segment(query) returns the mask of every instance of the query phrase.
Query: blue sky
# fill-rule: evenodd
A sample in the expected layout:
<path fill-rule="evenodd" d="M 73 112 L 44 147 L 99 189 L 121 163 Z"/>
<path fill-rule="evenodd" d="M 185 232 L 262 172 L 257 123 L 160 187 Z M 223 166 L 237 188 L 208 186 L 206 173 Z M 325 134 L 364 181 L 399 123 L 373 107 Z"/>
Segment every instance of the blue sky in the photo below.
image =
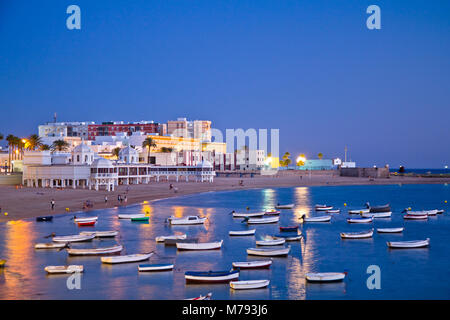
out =
<path fill-rule="evenodd" d="M 185 116 L 192 119 L 211 119 L 216 128 L 280 128 L 281 152 L 288 151 L 294 155 L 304 153 L 310 158 L 321 152 L 327 157 L 343 156 L 344 146 L 348 145 L 350 157 L 361 165 L 381 165 L 440 168 L 450 164 L 449 129 L 450 73 L 450 1 L 381 1 L 348 0 L 344 1 L 242 0 L 216 1 L 212 0 L 74 1 L 47 1 L 1 0 L 0 8 L 0 133 L 24 136 L 36 132 L 38 124 L 51 120 L 55 111 L 60 121 L 154 120 L 160 122 Z M 66 25 L 66 7 L 75 3 L 81 8 L 82 30 L 67 30 Z M 382 30 L 366 29 L 366 8 L 372 4 L 380 5 Z"/>

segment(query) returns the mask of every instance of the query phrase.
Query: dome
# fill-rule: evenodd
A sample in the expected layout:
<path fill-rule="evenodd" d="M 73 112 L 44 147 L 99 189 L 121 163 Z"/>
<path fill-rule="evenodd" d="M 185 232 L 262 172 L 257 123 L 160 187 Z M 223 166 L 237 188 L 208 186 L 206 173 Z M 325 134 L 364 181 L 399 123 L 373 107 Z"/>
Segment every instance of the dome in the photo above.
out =
<path fill-rule="evenodd" d="M 113 163 L 109 160 L 104 158 L 99 158 L 95 159 L 91 166 L 93 167 L 100 168 L 111 168 L 113 167 Z"/>
<path fill-rule="evenodd" d="M 92 149 L 85 144 L 83 143 L 80 144 L 73 149 L 73 152 L 76 153 L 88 153 L 93 152 Z"/>
<path fill-rule="evenodd" d="M 197 167 L 207 168 L 211 168 L 213 167 L 211 163 L 209 161 L 205 160 L 204 160 L 198 164 Z"/>

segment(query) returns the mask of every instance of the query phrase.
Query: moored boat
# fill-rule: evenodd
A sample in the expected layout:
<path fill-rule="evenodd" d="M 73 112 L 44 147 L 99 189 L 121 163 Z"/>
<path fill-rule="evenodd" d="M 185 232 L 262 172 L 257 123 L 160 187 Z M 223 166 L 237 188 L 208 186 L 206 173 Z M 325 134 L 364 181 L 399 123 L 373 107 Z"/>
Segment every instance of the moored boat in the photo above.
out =
<path fill-rule="evenodd" d="M 185 272 L 185 278 L 186 282 L 203 282 L 218 283 L 229 282 L 235 279 L 239 279 L 239 270 L 232 270 L 230 271 L 213 271 L 199 272 L 191 271 Z"/>
<path fill-rule="evenodd" d="M 42 217 L 37 217 L 36 220 L 38 222 L 49 222 L 53 220 L 53 216 L 40 216 Z"/>
<path fill-rule="evenodd" d="M 299 241 L 303 237 L 302 234 L 278 234 L 273 237 L 274 239 L 278 239 L 282 238 L 286 240 L 284 241 Z"/>
<path fill-rule="evenodd" d="M 279 221 L 279 217 L 269 217 L 267 218 L 260 218 L 250 219 L 244 218 L 244 222 L 247 222 L 247 224 L 261 224 L 276 223 Z"/>
<path fill-rule="evenodd" d="M 270 280 L 249 280 L 247 281 L 231 281 L 230 283 L 230 287 L 235 290 L 257 289 L 266 287 L 270 284 Z"/>
<path fill-rule="evenodd" d="M 402 217 L 405 219 L 410 220 L 424 220 L 428 219 L 428 215 L 427 214 L 421 215 L 414 215 L 406 214 Z"/>
<path fill-rule="evenodd" d="M 366 206 L 369 210 L 370 213 L 385 212 L 390 212 L 391 210 L 390 205 L 388 204 L 377 206 L 370 206 L 370 202 L 369 204 L 367 201 Z"/>
<path fill-rule="evenodd" d="M 44 269 L 47 273 L 52 274 L 69 274 L 77 272 L 83 272 L 84 268 L 83 269 L 83 265 L 69 265 L 67 266 L 46 266 Z"/>
<path fill-rule="evenodd" d="M 35 249 L 58 249 L 63 248 L 67 246 L 67 243 L 63 242 L 58 242 L 56 243 L 52 242 L 50 243 L 39 243 L 35 244 Z"/>
<path fill-rule="evenodd" d="M 247 249 L 247 253 L 248 255 L 267 256 L 286 256 L 288 255 L 290 250 L 290 246 L 286 247 L 280 248 L 249 248 Z"/>
<path fill-rule="evenodd" d="M 283 232 L 296 232 L 298 230 L 299 226 L 298 225 L 296 226 L 291 226 L 283 227 L 279 227 L 280 231 Z"/>
<path fill-rule="evenodd" d="M 278 215 L 282 212 L 281 211 L 273 209 L 270 209 L 265 211 L 265 215 Z"/>
<path fill-rule="evenodd" d="M 93 235 L 83 235 L 77 234 L 79 235 L 58 236 L 54 236 L 52 239 L 53 242 L 79 242 L 90 241 L 96 237 Z"/>
<path fill-rule="evenodd" d="M 284 239 L 270 239 L 266 240 L 256 241 L 256 245 L 259 246 L 273 246 L 282 245 L 284 244 L 286 240 Z"/>
<path fill-rule="evenodd" d="M 171 217 L 168 219 L 171 225 L 189 225 L 202 224 L 206 221 L 206 217 L 202 218 L 197 216 L 190 216 L 182 218 L 177 218 Z"/>
<path fill-rule="evenodd" d="M 102 263 L 111 264 L 128 263 L 133 262 L 138 262 L 146 260 L 148 260 L 153 254 L 151 251 L 150 253 L 140 254 L 125 255 L 121 256 L 105 257 L 101 257 L 101 261 Z"/>
<path fill-rule="evenodd" d="M 74 219 L 73 219 L 75 223 L 82 223 L 96 221 L 98 220 L 98 218 L 96 215 L 95 217 L 91 217 L 79 218 L 74 217 Z"/>
<path fill-rule="evenodd" d="M 94 235 L 94 237 L 99 238 L 101 238 L 114 237 L 118 235 L 118 231 L 84 231 L 79 233 L 81 234 L 79 235 Z"/>
<path fill-rule="evenodd" d="M 390 218 L 392 213 L 393 212 L 377 212 L 373 213 L 363 213 L 362 212 L 361 217 L 366 218 Z"/>
<path fill-rule="evenodd" d="M 391 242 L 387 242 L 388 247 L 391 248 L 420 248 L 429 246 L 430 242 L 430 239 L 428 238 L 424 240 L 403 241 Z"/>
<path fill-rule="evenodd" d="M 400 227 L 396 228 L 378 228 L 377 231 L 379 233 L 399 233 L 403 232 L 404 228 L 403 227 Z"/>
<path fill-rule="evenodd" d="M 256 261 L 238 262 L 233 262 L 232 265 L 234 268 L 247 269 L 267 268 L 271 268 L 270 267 L 272 263 L 272 260 L 264 260 L 260 261 Z"/>
<path fill-rule="evenodd" d="M 415 211 L 411 211 L 403 210 L 405 211 L 402 211 L 408 215 L 422 216 L 425 215 L 432 216 L 437 214 L 438 212 L 438 210 L 429 210 Z"/>
<path fill-rule="evenodd" d="M 120 253 L 123 249 L 123 245 L 116 245 L 116 246 L 100 248 L 84 249 L 77 249 L 71 248 L 67 249 L 68 254 L 71 255 L 101 255 L 116 254 Z"/>
<path fill-rule="evenodd" d="M 89 221 L 77 222 L 77 224 L 79 227 L 84 226 L 94 226 L 97 222 L 97 220 L 93 220 Z"/>
<path fill-rule="evenodd" d="M 148 222 L 149 220 L 149 216 L 146 216 L 142 217 L 135 217 L 131 218 L 131 221 L 134 222 Z"/>
<path fill-rule="evenodd" d="M 340 209 L 330 209 L 332 210 L 327 210 L 326 213 L 333 214 L 338 214 L 340 213 Z"/>
<path fill-rule="evenodd" d="M 310 217 L 307 218 L 305 215 L 302 216 L 303 222 L 327 222 L 331 221 L 331 216 L 329 215 L 322 216 Z"/>
<path fill-rule="evenodd" d="M 253 217 L 261 217 L 265 215 L 265 212 L 233 212 L 232 214 L 234 218 L 238 218 Z"/>
<path fill-rule="evenodd" d="M 223 243 L 223 240 L 222 240 L 218 242 L 198 243 L 184 243 L 178 242 L 177 241 L 176 246 L 178 250 L 209 250 L 220 249 Z"/>
<path fill-rule="evenodd" d="M 212 294 L 213 293 L 208 293 L 207 295 L 203 296 L 201 295 L 197 297 L 185 299 L 186 300 L 211 300 Z"/>
<path fill-rule="evenodd" d="M 370 230 L 358 232 L 354 232 L 340 233 L 342 239 L 356 239 L 367 238 L 371 238 L 373 235 L 373 229 Z"/>
<path fill-rule="evenodd" d="M 173 264 L 140 264 L 138 267 L 138 271 L 143 272 L 149 272 L 164 271 L 168 271 L 173 270 L 174 266 Z"/>
<path fill-rule="evenodd" d="M 274 207 L 277 209 L 292 209 L 294 206 L 294 204 L 278 204 Z"/>
<path fill-rule="evenodd" d="M 325 211 L 332 210 L 333 208 L 332 206 L 324 205 L 317 204 L 316 206 L 315 204 L 315 210 L 318 211 Z"/>
<path fill-rule="evenodd" d="M 371 217 L 369 218 L 348 218 L 347 221 L 349 223 L 369 223 L 373 222 L 373 218 Z"/>
<path fill-rule="evenodd" d="M 306 273 L 305 277 L 307 281 L 312 282 L 328 282 L 341 281 L 345 278 L 346 274 L 344 271 L 344 273 L 340 272 L 327 272 L 323 273 Z"/>
<path fill-rule="evenodd" d="M 139 218 L 147 216 L 144 214 L 119 214 L 118 217 L 120 219 L 126 219 Z"/>
<path fill-rule="evenodd" d="M 437 214 L 443 214 L 444 212 L 444 210 L 442 209 L 437 209 Z"/>
<path fill-rule="evenodd" d="M 184 239 L 165 239 L 164 241 L 164 245 L 167 246 L 176 246 L 177 243 L 196 243 L 198 242 L 198 238 L 188 238 Z"/>
<path fill-rule="evenodd" d="M 370 210 L 368 209 L 356 209 L 352 210 L 349 210 L 348 213 L 351 214 L 356 214 L 369 213 Z"/>
<path fill-rule="evenodd" d="M 229 235 L 232 236 L 247 236 L 254 235 L 256 231 L 256 229 L 252 229 L 250 230 L 234 231 L 229 231 Z"/>
<path fill-rule="evenodd" d="M 170 239 L 175 240 L 179 240 L 186 239 L 187 235 L 185 234 L 180 234 L 178 235 L 160 236 L 155 238 L 156 242 L 165 242 L 165 240 L 169 240 Z"/>

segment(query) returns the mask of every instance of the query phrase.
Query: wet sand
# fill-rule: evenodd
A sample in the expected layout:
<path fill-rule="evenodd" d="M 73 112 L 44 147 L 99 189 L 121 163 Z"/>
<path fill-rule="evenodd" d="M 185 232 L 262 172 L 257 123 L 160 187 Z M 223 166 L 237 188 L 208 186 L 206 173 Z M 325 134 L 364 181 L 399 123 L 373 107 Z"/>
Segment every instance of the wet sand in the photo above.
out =
<path fill-rule="evenodd" d="M 151 182 L 150 184 L 140 185 L 119 186 L 114 192 L 99 191 L 84 189 L 68 189 L 32 188 L 9 186 L 0 186 L 0 205 L 1 211 L 0 222 L 12 220 L 16 220 L 46 215 L 67 214 L 66 207 L 72 212 L 81 211 L 84 202 L 89 199 L 94 205 L 91 210 L 113 207 L 120 205 L 117 199 L 119 194 L 127 197 L 127 202 L 122 202 L 122 205 L 129 205 L 137 203 L 171 197 L 212 191 L 238 190 L 255 188 L 276 187 L 351 185 L 411 184 L 437 184 L 450 183 L 450 178 L 397 177 L 392 177 L 388 179 L 376 179 L 372 181 L 367 178 L 342 177 L 328 174 L 318 174 L 310 176 L 306 175 L 302 177 L 295 175 L 273 176 L 257 176 L 253 178 L 225 177 L 216 177 L 213 183 L 180 182 L 170 181 Z M 55 207 L 52 211 L 50 203 L 53 198 L 55 202 Z M 177 188 L 177 192 L 168 188 L 170 184 Z M 105 203 L 104 198 L 106 194 L 109 200 Z M 239 185 L 239 180 L 243 180 L 243 186 Z"/>

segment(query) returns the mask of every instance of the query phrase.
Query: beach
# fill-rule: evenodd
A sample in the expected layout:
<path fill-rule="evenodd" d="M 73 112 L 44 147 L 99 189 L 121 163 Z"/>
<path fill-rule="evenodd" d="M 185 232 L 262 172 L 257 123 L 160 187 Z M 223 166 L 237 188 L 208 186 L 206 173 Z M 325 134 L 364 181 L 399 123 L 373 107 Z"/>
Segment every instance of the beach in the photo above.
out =
<path fill-rule="evenodd" d="M 191 194 L 216 191 L 239 190 L 257 188 L 280 187 L 315 186 L 362 185 L 405 184 L 439 184 L 450 183 L 450 178 L 436 178 L 392 176 L 386 179 L 374 179 L 351 177 L 343 177 L 333 174 L 318 174 L 308 175 L 290 175 L 258 176 L 241 178 L 237 177 L 216 177 L 213 183 L 207 183 L 164 181 L 138 185 L 119 185 L 114 192 L 99 191 L 84 189 L 31 188 L 12 186 L 0 186 L 0 205 L 1 211 L 0 222 L 30 218 L 47 215 L 68 214 L 67 208 L 71 213 L 83 210 L 83 203 L 89 200 L 94 206 L 88 210 L 104 209 L 119 206 L 130 205 L 143 202 Z M 127 201 L 118 202 L 118 195 L 126 196 Z M 51 202 L 53 198 L 55 202 L 54 210 L 51 209 Z M 171 183 L 175 189 L 168 188 Z M 105 195 L 109 199 L 105 203 Z M 243 181 L 243 186 L 238 182 Z"/>

